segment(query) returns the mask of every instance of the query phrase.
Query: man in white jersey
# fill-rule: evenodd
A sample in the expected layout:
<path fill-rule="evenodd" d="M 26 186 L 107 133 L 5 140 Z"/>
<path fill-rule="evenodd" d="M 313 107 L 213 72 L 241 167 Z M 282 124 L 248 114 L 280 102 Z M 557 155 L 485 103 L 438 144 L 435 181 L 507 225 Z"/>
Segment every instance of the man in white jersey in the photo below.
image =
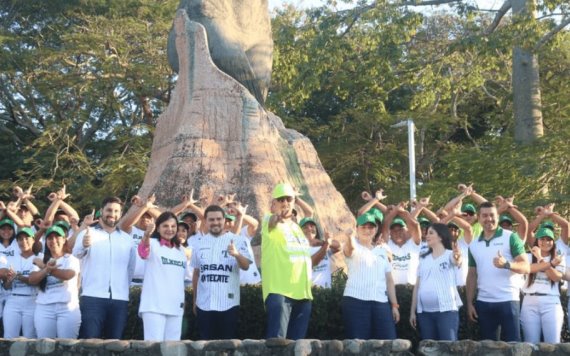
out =
<path fill-rule="evenodd" d="M 506 341 L 520 341 L 520 305 L 519 300 L 520 274 L 529 274 L 530 268 L 524 248 L 524 244 L 517 234 L 511 231 L 505 230 L 498 226 L 498 214 L 496 206 L 489 202 L 483 202 L 479 208 L 478 218 L 483 230 L 478 237 L 476 236 L 469 246 L 469 268 L 466 285 L 467 312 L 470 320 L 479 323 L 479 327 L 481 339 L 497 339 L 499 325 L 501 328 L 501 333 Z M 477 290 L 477 301 L 472 304 Z"/>
<path fill-rule="evenodd" d="M 251 262 L 251 257 L 241 236 L 228 232 L 224 233 L 225 211 L 217 205 L 211 205 L 205 211 L 204 215 L 208 234 L 199 237 L 195 244 L 192 256 L 191 265 L 194 269 L 193 279 L 193 310 L 197 317 L 198 326 L 200 338 L 204 340 L 223 339 L 231 339 L 236 338 L 237 323 L 239 314 L 240 294 L 240 270 L 247 270 Z"/>
<path fill-rule="evenodd" d="M 129 287 L 135 263 L 135 251 L 133 239 L 126 233 L 120 230 L 117 226 L 122 210 L 122 200 L 116 197 L 109 197 L 103 201 L 99 220 L 96 226 L 88 228 L 80 233 L 73 249 L 73 255 L 82 260 L 81 283 L 82 290 L 80 304 L 82 319 L 79 338 L 98 338 L 121 339 L 126 325 L 128 313 Z"/>
<path fill-rule="evenodd" d="M 404 207 L 403 203 L 390 209 L 384 222 L 382 236 L 390 237 L 387 243 L 392 253 L 392 272 L 395 285 L 402 284 L 415 284 L 419 262 L 421 235 L 420 225 Z M 397 215 L 402 217 L 396 217 Z"/>

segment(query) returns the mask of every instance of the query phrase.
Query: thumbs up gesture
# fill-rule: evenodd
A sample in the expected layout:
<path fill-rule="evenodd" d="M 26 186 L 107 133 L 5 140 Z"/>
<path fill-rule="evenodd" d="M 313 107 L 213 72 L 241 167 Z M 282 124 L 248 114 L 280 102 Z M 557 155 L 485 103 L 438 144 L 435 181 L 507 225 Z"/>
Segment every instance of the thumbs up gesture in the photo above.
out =
<path fill-rule="evenodd" d="M 498 268 L 504 268 L 504 267 L 507 262 L 506 260 L 502 255 L 500 250 L 497 251 L 497 255 L 493 260 L 494 266 Z"/>
<path fill-rule="evenodd" d="M 461 261 L 461 256 L 462 258 L 461 251 L 457 242 L 453 244 L 453 257 L 456 265 L 460 265 L 459 264 Z"/>
<path fill-rule="evenodd" d="M 91 239 L 90 231 L 90 227 L 88 226 L 87 225 L 85 234 L 83 237 L 83 247 L 86 248 L 90 247 L 92 242 Z"/>
<path fill-rule="evenodd" d="M 552 259 L 550 263 L 553 268 L 554 268 L 559 265 L 562 261 L 564 257 L 560 252 L 561 251 L 557 250 L 554 258 Z"/>
<path fill-rule="evenodd" d="M 228 246 L 227 250 L 229 255 L 235 257 L 239 255 L 239 253 L 236 248 L 234 244 L 233 240 L 231 240 L 229 245 Z"/>

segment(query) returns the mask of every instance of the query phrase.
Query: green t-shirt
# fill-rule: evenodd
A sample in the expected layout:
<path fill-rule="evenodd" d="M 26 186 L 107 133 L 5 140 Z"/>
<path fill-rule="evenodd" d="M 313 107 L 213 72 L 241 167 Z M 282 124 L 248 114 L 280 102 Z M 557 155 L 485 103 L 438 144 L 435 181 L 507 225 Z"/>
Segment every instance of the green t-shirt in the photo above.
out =
<path fill-rule="evenodd" d="M 311 285 L 311 279 L 312 267 L 309 242 L 305 237 L 299 225 L 292 221 L 278 224 L 273 230 L 269 231 L 268 226 L 270 215 L 266 215 L 263 220 L 262 225 L 261 260 L 262 282 L 263 299 L 265 300 L 270 293 L 279 294 L 297 300 L 307 299 L 312 300 Z"/>

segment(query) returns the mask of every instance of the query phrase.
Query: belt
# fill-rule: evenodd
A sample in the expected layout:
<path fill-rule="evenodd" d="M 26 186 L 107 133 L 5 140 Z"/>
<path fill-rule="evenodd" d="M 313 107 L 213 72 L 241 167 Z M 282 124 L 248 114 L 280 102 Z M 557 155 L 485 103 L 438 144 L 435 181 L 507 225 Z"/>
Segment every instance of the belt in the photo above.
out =
<path fill-rule="evenodd" d="M 19 294 L 13 293 L 9 295 L 13 296 L 17 296 L 26 297 L 30 297 L 34 295 L 24 294 Z"/>
<path fill-rule="evenodd" d="M 132 281 L 132 283 L 141 283 L 141 284 L 143 283 L 143 279 L 139 278 L 133 278 Z"/>
<path fill-rule="evenodd" d="M 523 295 L 534 296 L 555 296 L 557 295 L 553 295 L 544 293 L 526 293 Z"/>

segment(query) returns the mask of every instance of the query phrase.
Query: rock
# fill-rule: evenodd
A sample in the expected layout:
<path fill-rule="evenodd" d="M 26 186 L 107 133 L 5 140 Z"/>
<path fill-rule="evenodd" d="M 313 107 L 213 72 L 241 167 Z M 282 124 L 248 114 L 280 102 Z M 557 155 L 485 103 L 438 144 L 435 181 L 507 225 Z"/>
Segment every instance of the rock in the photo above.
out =
<path fill-rule="evenodd" d="M 128 349 L 129 349 L 130 345 L 129 341 L 123 340 L 113 340 L 111 341 L 105 345 L 105 349 L 112 352 L 122 352 Z"/>
<path fill-rule="evenodd" d="M 280 118 L 265 110 L 261 105 L 243 86 L 216 67 L 210 57 L 204 27 L 198 23 L 190 21 L 184 10 L 179 10 L 174 23 L 175 39 L 180 65 L 178 81 L 168 106 L 158 119 L 149 165 L 139 195 L 145 197 L 154 192 L 160 205 L 171 206 L 179 203 L 183 194 L 195 188 L 195 197 L 206 196 L 210 199 L 220 194 L 236 193 L 239 200 L 249 206 L 248 213 L 260 219 L 270 209 L 272 188 L 279 182 L 287 181 L 300 189 L 303 197 L 314 210 L 314 217 L 321 227 L 325 226 L 334 235 L 354 225 L 354 219 L 343 198 L 335 188 L 323 167 L 311 142 L 296 131 L 285 128 Z M 333 261 L 336 267 L 343 267 L 342 254 L 334 254 Z"/>
<path fill-rule="evenodd" d="M 342 341 L 338 340 L 329 340 L 327 341 L 323 341 L 324 345 L 324 353 L 328 355 L 338 355 L 342 353 L 344 349 L 344 346 Z"/>
<path fill-rule="evenodd" d="M 311 340 L 304 339 L 300 339 L 295 342 L 294 353 L 295 356 L 307 356 L 311 354 L 312 353 L 312 349 Z"/>
<path fill-rule="evenodd" d="M 265 343 L 266 347 L 271 348 L 284 348 L 291 344 L 295 343 L 295 341 L 287 339 L 279 338 L 268 338 Z"/>
<path fill-rule="evenodd" d="M 223 352 L 232 353 L 240 347 L 242 341 L 235 339 L 230 340 L 217 340 L 209 341 L 205 346 L 203 350 L 206 351 L 213 351 L 221 353 Z"/>
<path fill-rule="evenodd" d="M 163 356 L 186 356 L 188 352 L 187 347 L 183 342 L 177 341 L 166 341 L 161 343 L 160 344 L 160 354 Z"/>
<path fill-rule="evenodd" d="M 202 351 L 206 345 L 207 343 L 207 341 L 201 340 L 197 341 L 195 341 L 191 342 L 191 348 L 196 351 Z"/>
<path fill-rule="evenodd" d="M 247 88 L 262 105 L 267 95 L 271 76 L 273 45 L 271 27 L 267 0 L 250 0 L 246 1 L 226 0 L 180 0 L 179 9 L 185 10 L 190 20 L 197 22 L 204 26 L 206 31 L 210 54 L 213 61 L 221 70 L 232 77 Z M 168 58 L 171 66 L 177 73 L 179 70 L 179 61 L 175 44 L 176 32 L 173 28 L 169 34 L 168 47 Z"/>
<path fill-rule="evenodd" d="M 36 345 L 36 351 L 40 354 L 48 354 L 54 352 L 56 347 L 56 341 L 52 339 L 47 338 L 45 339 L 41 339 L 37 341 L 36 342 L 35 347 Z"/>
<path fill-rule="evenodd" d="M 343 341 L 343 347 L 346 353 L 353 354 L 359 354 L 361 351 L 362 346 L 363 342 L 362 340 L 356 340 L 348 339 Z"/>
<path fill-rule="evenodd" d="M 411 341 L 402 339 L 396 339 L 392 341 L 391 346 L 391 351 L 394 352 L 408 352 L 410 351 L 412 346 Z"/>
<path fill-rule="evenodd" d="M 236 355 L 250 355 L 254 356 L 259 355 L 265 355 L 269 353 L 269 349 L 266 345 L 264 340 L 259 340 L 243 339 L 235 354 Z"/>
<path fill-rule="evenodd" d="M 16 341 L 14 342 L 13 342 L 9 349 L 9 355 L 12 356 L 23 356 L 27 355 L 30 345 L 34 341 Z"/>

